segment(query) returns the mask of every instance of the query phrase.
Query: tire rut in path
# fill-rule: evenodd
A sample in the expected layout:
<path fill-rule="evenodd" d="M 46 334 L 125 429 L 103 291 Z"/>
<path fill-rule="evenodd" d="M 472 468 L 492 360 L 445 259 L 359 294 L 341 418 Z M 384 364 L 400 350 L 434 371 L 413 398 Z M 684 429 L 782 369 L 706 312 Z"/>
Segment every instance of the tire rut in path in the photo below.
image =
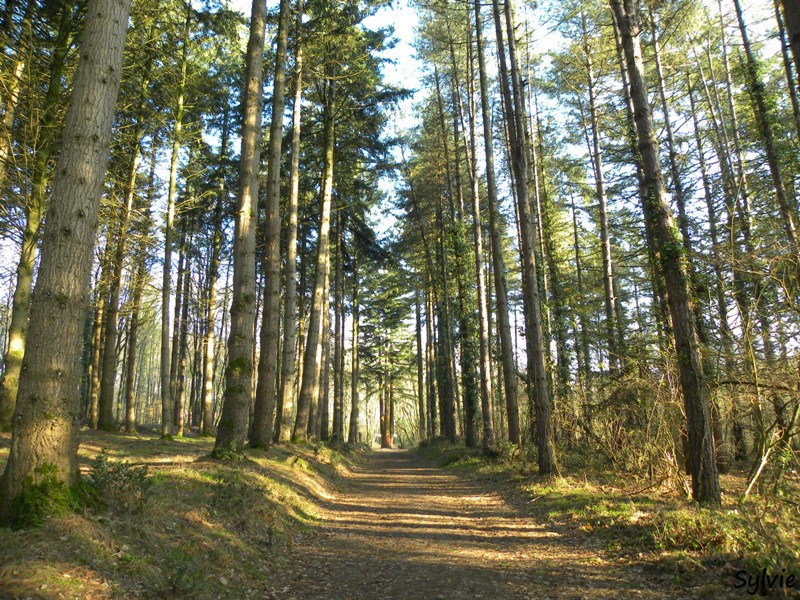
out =
<path fill-rule="evenodd" d="M 295 544 L 278 579 L 281 584 L 266 597 L 285 599 L 429 599 L 618 598 L 622 594 L 639 598 L 665 598 L 666 577 L 628 565 L 619 565 L 606 561 L 584 540 L 567 537 L 548 524 L 523 515 L 504 500 L 490 484 L 466 479 L 430 464 L 413 453 L 400 450 L 376 452 L 350 476 L 344 489 L 323 506 L 323 531 L 307 544 Z"/>

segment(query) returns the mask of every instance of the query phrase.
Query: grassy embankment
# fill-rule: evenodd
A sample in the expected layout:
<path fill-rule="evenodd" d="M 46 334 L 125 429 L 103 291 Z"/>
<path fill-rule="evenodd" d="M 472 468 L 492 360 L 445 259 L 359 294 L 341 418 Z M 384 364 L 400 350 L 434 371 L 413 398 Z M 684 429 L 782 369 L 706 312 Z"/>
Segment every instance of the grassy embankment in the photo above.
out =
<path fill-rule="evenodd" d="M 264 597 L 264 589 L 275 589 L 274 573 L 280 569 L 284 548 L 303 537 L 319 519 L 319 508 L 357 456 L 345 456 L 322 446 L 282 446 L 265 451 L 247 450 L 245 460 L 222 462 L 208 459 L 214 440 L 189 436 L 167 444 L 147 435 L 130 436 L 83 431 L 79 454 L 84 479 L 96 493 L 90 509 L 46 519 L 40 526 L 16 530 L 0 527 L 0 597 L 47 598 L 126 598 L 130 597 L 173 598 Z M 0 436 L 0 470 L 8 456 L 8 435 Z"/>

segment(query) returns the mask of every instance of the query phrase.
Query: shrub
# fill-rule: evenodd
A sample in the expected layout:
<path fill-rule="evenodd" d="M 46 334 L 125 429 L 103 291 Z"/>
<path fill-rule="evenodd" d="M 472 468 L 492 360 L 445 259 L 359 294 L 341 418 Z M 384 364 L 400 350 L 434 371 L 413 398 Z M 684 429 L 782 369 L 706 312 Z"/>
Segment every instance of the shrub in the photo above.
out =
<path fill-rule="evenodd" d="M 137 512 L 143 509 L 149 497 L 149 492 L 153 482 L 146 466 L 135 467 L 123 461 L 112 461 L 106 452 L 102 452 L 93 460 L 90 474 L 87 477 L 87 483 L 96 490 L 102 500 L 109 505 L 113 505 L 115 509 L 131 512 Z"/>

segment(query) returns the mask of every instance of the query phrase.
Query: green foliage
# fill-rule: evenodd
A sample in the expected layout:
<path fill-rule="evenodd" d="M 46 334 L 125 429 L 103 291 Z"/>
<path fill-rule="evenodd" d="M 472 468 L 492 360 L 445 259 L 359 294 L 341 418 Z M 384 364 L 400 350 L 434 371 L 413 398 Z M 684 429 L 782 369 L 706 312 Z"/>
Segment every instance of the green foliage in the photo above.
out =
<path fill-rule="evenodd" d="M 150 475 L 147 466 L 135 467 L 123 461 L 112 461 L 106 452 L 101 452 L 92 462 L 91 472 L 87 477 L 86 482 L 94 489 L 105 504 L 116 511 L 139 512 L 146 506 L 154 479 Z"/>

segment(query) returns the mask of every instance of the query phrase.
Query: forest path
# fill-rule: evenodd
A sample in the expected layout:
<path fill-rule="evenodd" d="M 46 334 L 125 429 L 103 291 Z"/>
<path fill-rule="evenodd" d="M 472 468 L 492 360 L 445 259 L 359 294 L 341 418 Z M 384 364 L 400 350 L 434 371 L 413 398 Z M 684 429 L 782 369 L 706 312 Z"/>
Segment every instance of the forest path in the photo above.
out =
<path fill-rule="evenodd" d="M 373 453 L 365 464 L 357 468 L 332 501 L 324 503 L 322 532 L 307 543 L 294 545 L 277 579 L 281 583 L 266 597 L 285 599 L 432 599 L 619 598 L 622 594 L 636 598 L 697 597 L 698 590 L 677 590 L 669 585 L 672 575 L 650 565 L 622 564 L 602 558 L 603 542 L 585 536 L 575 537 L 551 524 L 535 521 L 507 502 L 491 482 L 475 481 L 435 466 L 415 453 L 399 450 L 384 450 Z"/>

